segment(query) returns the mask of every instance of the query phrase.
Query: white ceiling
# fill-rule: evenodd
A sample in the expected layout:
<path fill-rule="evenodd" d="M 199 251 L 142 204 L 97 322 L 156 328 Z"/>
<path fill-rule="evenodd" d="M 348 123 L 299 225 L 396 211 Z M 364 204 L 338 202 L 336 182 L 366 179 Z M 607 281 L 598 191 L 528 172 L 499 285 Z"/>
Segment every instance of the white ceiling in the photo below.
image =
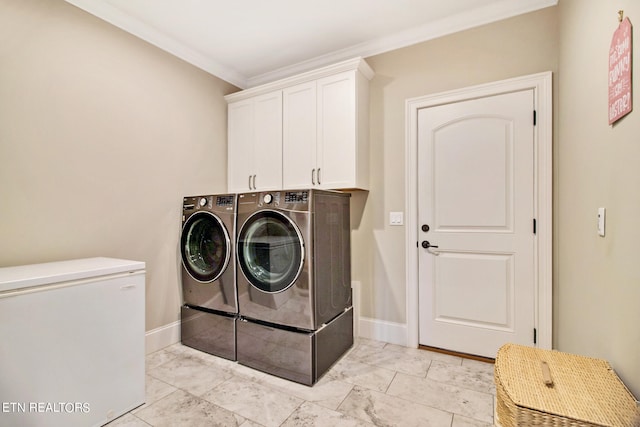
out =
<path fill-rule="evenodd" d="M 557 0 L 65 0 L 70 3 L 206 71 L 242 88 L 251 87 L 315 68 L 358 56 L 366 57 L 484 24 L 557 4 Z"/>

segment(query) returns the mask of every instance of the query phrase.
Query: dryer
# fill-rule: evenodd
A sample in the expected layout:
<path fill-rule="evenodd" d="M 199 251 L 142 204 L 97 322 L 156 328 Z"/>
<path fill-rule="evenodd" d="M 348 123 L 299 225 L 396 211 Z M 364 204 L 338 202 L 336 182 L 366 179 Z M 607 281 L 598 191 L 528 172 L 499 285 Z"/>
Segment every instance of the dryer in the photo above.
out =
<path fill-rule="evenodd" d="M 353 343 L 353 316 L 351 306 L 350 218 L 349 193 L 311 189 L 307 190 L 260 192 L 238 194 L 237 237 L 236 241 L 237 281 L 240 320 L 237 325 L 237 356 L 240 363 L 286 378 L 306 384 L 313 384 Z"/>
<path fill-rule="evenodd" d="M 351 305 L 350 223 L 349 200 L 350 194 L 335 191 L 306 190 L 302 191 L 281 191 L 239 194 L 238 199 L 237 272 L 237 283 L 239 300 L 239 311 L 243 317 L 306 330 L 315 330 Z"/>
<path fill-rule="evenodd" d="M 233 360 L 236 358 L 235 341 L 235 332 L 238 308 L 235 280 L 235 251 L 236 195 L 231 194 L 184 197 L 183 202 L 182 229 L 180 239 L 180 248 L 182 264 L 182 276 L 183 305 L 181 309 L 181 339 L 184 344 L 203 351 Z"/>

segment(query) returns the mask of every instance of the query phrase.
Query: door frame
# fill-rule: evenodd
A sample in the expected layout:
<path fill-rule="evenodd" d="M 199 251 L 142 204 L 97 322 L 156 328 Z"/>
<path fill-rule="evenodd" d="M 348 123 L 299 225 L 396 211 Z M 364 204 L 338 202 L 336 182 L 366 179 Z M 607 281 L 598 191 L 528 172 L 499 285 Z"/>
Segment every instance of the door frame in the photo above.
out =
<path fill-rule="evenodd" d="M 534 213 L 536 220 L 536 235 L 534 241 L 534 280 L 536 289 L 534 315 L 534 324 L 537 331 L 537 347 L 547 349 L 552 349 L 552 196 L 552 72 L 544 72 L 535 74 L 408 99 L 405 105 L 406 132 L 405 143 L 405 179 L 406 243 L 407 247 L 405 273 L 407 288 L 406 302 L 407 324 L 407 346 L 417 348 L 419 344 L 418 254 L 417 243 L 419 239 L 418 232 L 418 116 L 419 110 L 440 105 L 524 90 L 532 89 L 534 93 L 534 108 L 536 112 L 536 125 L 534 131 Z"/>

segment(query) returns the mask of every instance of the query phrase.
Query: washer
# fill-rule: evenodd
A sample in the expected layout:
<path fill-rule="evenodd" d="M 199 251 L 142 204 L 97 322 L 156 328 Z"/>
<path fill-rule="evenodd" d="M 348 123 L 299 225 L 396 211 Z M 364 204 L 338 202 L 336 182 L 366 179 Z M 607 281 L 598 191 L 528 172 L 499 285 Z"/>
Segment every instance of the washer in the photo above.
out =
<path fill-rule="evenodd" d="M 235 330 L 238 311 L 238 306 L 235 279 L 235 253 L 236 195 L 231 194 L 184 197 L 183 203 L 182 230 L 180 240 L 180 247 L 182 263 L 182 277 L 183 305 L 181 311 L 181 339 L 184 344 L 203 351 L 233 360 L 236 360 L 235 339 Z"/>
<path fill-rule="evenodd" d="M 350 240 L 349 193 L 311 189 L 313 190 L 247 193 L 238 195 L 238 230 L 236 242 L 237 260 L 237 283 L 240 320 L 237 324 L 237 360 L 241 363 L 284 378 L 311 385 L 353 344 L 353 312 L 351 306 Z"/>

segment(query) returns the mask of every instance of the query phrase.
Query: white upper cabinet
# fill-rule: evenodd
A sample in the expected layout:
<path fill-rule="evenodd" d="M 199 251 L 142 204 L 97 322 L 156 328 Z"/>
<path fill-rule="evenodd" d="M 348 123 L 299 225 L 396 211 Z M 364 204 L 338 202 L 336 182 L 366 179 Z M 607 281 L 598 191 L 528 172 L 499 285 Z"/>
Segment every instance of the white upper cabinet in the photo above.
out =
<path fill-rule="evenodd" d="M 233 103 L 228 105 L 228 192 L 246 192 L 256 190 L 276 190 L 282 188 L 282 94 L 280 90 Z"/>
<path fill-rule="evenodd" d="M 254 113 L 253 100 L 245 100 L 228 105 L 228 162 L 227 166 L 228 184 L 228 190 L 231 192 L 244 191 L 249 191 L 253 174 L 253 153 L 252 153 L 254 141 L 253 118 Z M 233 159 L 245 159 L 243 162 L 239 161 L 233 161 Z"/>
<path fill-rule="evenodd" d="M 334 189 L 349 188 L 368 189 L 369 184 L 368 115 L 368 80 L 356 71 L 339 74 L 321 79 L 317 81 L 317 117 L 318 125 L 317 152 L 318 184 L 321 188 Z"/>
<path fill-rule="evenodd" d="M 369 182 L 368 151 L 368 88 L 373 72 L 363 59 L 357 58 L 311 72 L 226 96 L 229 106 L 228 175 L 230 192 L 241 192 L 265 189 L 275 189 L 276 181 L 280 179 L 277 188 L 284 189 L 320 188 L 325 189 L 368 189 Z"/>
<path fill-rule="evenodd" d="M 310 188 L 317 182 L 317 121 L 316 104 L 317 100 L 316 87 L 316 82 L 312 81 L 288 88 L 283 90 L 283 187 L 287 189 L 304 188 Z"/>
<path fill-rule="evenodd" d="M 282 93 L 279 91 L 257 97 L 254 100 L 254 164 L 253 189 L 276 190 L 282 188 Z"/>

